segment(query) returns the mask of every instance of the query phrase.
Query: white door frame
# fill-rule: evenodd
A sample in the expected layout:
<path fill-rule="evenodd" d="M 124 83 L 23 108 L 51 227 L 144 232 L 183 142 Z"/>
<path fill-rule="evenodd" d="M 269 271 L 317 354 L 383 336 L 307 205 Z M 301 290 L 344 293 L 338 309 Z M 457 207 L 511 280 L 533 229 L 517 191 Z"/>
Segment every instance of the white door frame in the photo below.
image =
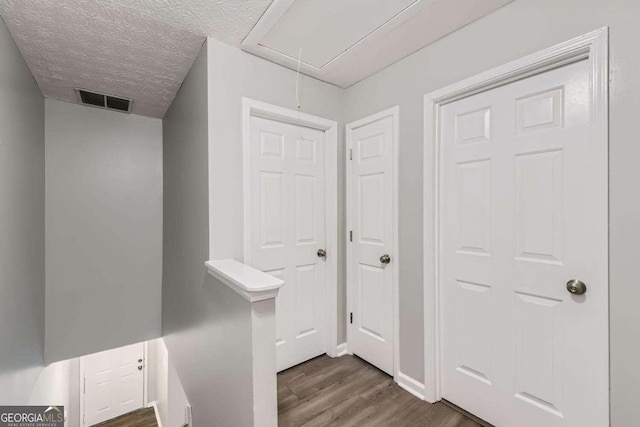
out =
<path fill-rule="evenodd" d="M 337 122 L 305 113 L 266 103 L 249 98 L 243 97 L 242 119 L 243 127 L 243 182 L 244 230 L 244 263 L 251 264 L 250 238 L 251 222 L 250 212 L 250 154 L 251 132 L 251 117 L 258 117 L 319 130 L 325 132 L 325 234 L 327 255 L 326 260 L 326 312 L 324 317 L 325 335 L 325 351 L 331 357 L 337 357 L 337 296 L 338 226 L 338 218 L 337 201 L 338 195 L 337 172 Z"/>
<path fill-rule="evenodd" d="M 350 233 L 353 221 L 352 211 L 354 204 L 352 186 L 353 174 L 351 164 L 351 154 L 353 146 L 353 130 L 388 117 L 393 118 L 392 163 L 393 214 L 392 225 L 393 234 L 392 249 L 393 253 L 392 260 L 394 264 L 393 275 L 393 334 L 394 346 L 393 353 L 394 365 L 393 369 L 395 382 L 399 382 L 400 373 L 399 336 L 399 297 L 398 284 L 400 260 L 398 238 L 399 231 L 398 218 L 399 207 L 398 202 L 398 159 L 399 105 L 366 117 L 346 125 L 346 208 L 346 233 L 345 238 L 347 250 L 346 268 L 347 272 L 347 301 L 346 305 L 347 311 L 347 353 L 353 354 L 350 349 L 353 337 L 348 315 L 352 311 L 353 299 L 353 252 L 350 240 Z"/>
<path fill-rule="evenodd" d="M 597 170 L 592 172 L 604 177 L 591 194 L 603 202 L 596 207 L 600 225 L 592 230 L 600 241 L 601 256 L 608 270 L 608 27 L 592 32 L 488 71 L 428 94 L 424 98 L 424 195 L 424 299 L 425 367 L 425 400 L 433 403 L 441 399 L 441 328 L 440 297 L 441 293 L 440 258 L 441 244 L 440 237 L 441 223 L 440 219 L 441 199 L 441 150 L 439 144 L 440 109 L 445 104 L 540 73 L 582 60 L 588 60 L 591 66 L 592 116 L 594 130 L 592 143 L 597 153 Z M 609 367 L 608 346 L 602 349 L 607 371 Z M 609 289 L 608 272 L 603 284 Z M 609 391 L 606 383 L 606 394 L 608 402 Z"/>

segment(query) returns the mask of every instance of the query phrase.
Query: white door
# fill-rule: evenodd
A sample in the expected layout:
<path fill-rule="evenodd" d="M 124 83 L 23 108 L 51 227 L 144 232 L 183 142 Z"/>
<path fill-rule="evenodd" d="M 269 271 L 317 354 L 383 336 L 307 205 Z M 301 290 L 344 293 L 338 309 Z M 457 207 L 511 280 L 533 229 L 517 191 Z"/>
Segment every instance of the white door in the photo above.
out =
<path fill-rule="evenodd" d="M 350 230 L 349 243 L 350 247 L 349 284 L 350 299 L 349 328 L 349 350 L 389 374 L 394 375 L 394 271 L 395 265 L 393 218 L 394 206 L 393 184 L 394 114 L 371 121 L 367 119 L 347 126 L 348 143 L 351 150 L 349 165 L 351 171 L 350 188 Z"/>
<path fill-rule="evenodd" d="M 442 391 L 443 397 L 497 426 L 539 427 L 544 426 L 608 426 L 607 372 L 608 324 L 607 291 L 607 259 L 600 243 L 601 227 L 606 227 L 601 215 L 608 202 L 589 190 L 602 187 L 607 178 L 598 166 L 591 117 L 590 64 L 584 60 L 444 105 L 441 110 L 442 194 L 441 220 L 442 246 Z M 566 283 L 574 278 L 586 283 L 586 294 L 569 294 Z"/>
<path fill-rule="evenodd" d="M 139 343 L 82 357 L 80 361 L 81 365 L 81 383 L 83 403 L 83 413 L 82 426 L 90 426 L 135 410 L 143 407 L 144 372 L 143 368 L 144 356 L 144 343 Z"/>
<path fill-rule="evenodd" d="M 249 161 L 250 177 L 249 202 L 251 207 L 250 220 L 250 235 L 245 239 L 250 245 L 249 264 L 285 281 L 276 300 L 276 324 L 277 368 L 280 371 L 325 353 L 324 335 L 326 278 L 325 257 L 319 256 L 317 251 L 325 249 L 324 132 L 317 130 L 256 117 L 252 117 Z"/>

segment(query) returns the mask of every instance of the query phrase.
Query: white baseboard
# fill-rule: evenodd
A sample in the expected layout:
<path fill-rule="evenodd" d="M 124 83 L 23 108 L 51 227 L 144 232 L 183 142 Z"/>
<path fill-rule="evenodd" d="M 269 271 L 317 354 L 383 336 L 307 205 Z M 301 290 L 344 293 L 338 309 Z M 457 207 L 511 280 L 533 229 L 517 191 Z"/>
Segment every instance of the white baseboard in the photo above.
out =
<path fill-rule="evenodd" d="M 347 343 L 343 343 L 337 346 L 337 353 L 336 357 L 340 357 L 346 355 L 348 352 L 347 347 Z"/>
<path fill-rule="evenodd" d="M 399 386 L 421 400 L 425 400 L 425 385 L 416 380 L 401 372 L 398 372 L 396 381 Z"/>

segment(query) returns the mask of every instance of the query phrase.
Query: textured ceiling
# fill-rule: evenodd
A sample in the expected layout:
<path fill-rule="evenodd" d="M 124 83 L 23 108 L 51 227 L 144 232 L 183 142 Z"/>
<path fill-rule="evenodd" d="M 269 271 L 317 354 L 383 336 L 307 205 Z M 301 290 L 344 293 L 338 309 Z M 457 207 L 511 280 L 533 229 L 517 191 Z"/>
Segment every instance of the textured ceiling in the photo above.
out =
<path fill-rule="evenodd" d="M 77 103 L 74 87 L 83 88 L 134 99 L 132 113 L 155 117 L 163 117 L 199 51 L 206 35 L 237 46 L 268 7 L 272 0 L 0 0 L 0 12 L 36 80 L 45 96 Z"/>

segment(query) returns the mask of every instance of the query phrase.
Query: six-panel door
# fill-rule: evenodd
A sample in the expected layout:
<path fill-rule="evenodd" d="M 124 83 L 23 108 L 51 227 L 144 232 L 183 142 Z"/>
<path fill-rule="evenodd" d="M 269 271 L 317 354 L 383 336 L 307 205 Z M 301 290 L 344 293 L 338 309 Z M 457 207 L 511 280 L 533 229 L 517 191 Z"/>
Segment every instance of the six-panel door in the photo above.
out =
<path fill-rule="evenodd" d="M 143 384 L 144 380 L 143 365 L 144 345 L 141 343 L 81 357 L 83 377 L 81 387 L 83 403 L 83 426 L 90 426 L 135 410 L 143 407 Z"/>
<path fill-rule="evenodd" d="M 350 244 L 352 253 L 350 269 L 352 296 L 350 309 L 353 316 L 349 346 L 350 351 L 391 375 L 394 375 L 394 324 L 393 311 L 394 297 L 393 270 L 395 266 L 395 255 L 393 251 L 393 187 L 392 168 L 394 119 L 392 115 L 363 125 L 351 130 L 352 157 L 350 162 L 352 181 L 351 226 L 352 232 Z M 385 255 L 390 255 L 390 262 L 385 264 L 381 258 Z"/>
<path fill-rule="evenodd" d="M 324 335 L 326 278 L 325 257 L 318 257 L 318 250 L 325 248 L 324 132 L 318 130 L 255 117 L 251 117 L 250 174 L 250 255 L 249 264 L 283 280 L 284 284 L 276 300 L 276 327 L 277 367 L 279 371 L 298 364 L 325 352 Z"/>
<path fill-rule="evenodd" d="M 606 200 L 589 191 L 607 176 L 598 176 L 591 123 L 590 66 L 586 60 L 502 86 L 443 106 L 441 111 L 442 283 L 442 396 L 495 425 L 526 427 L 607 425 L 606 372 L 607 325 L 606 262 L 593 229 L 602 226 L 594 212 L 601 212 Z M 580 279 L 589 287 L 584 295 L 572 295 L 566 289 L 567 281 Z"/>

